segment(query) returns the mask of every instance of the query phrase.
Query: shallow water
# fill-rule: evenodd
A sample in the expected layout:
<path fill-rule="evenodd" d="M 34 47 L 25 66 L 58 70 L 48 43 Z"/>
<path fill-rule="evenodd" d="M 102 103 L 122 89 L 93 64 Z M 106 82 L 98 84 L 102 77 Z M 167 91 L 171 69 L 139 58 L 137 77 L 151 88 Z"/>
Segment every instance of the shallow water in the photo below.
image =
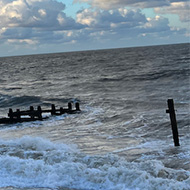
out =
<path fill-rule="evenodd" d="M 2 117 L 6 116 L 8 109 L 13 108 L 27 109 L 31 105 L 36 106 L 40 105 L 44 108 L 50 108 L 51 104 L 66 107 L 68 102 L 80 102 L 82 113 L 74 115 L 51 116 L 48 120 L 0 126 L 0 188 L 5 189 L 58 189 L 97 190 L 135 190 L 139 189 L 154 190 L 170 189 L 175 190 L 190 190 L 190 184 L 190 99 L 189 95 L 190 85 L 189 44 L 121 49 L 41 55 L 0 58 L 0 112 Z M 166 113 L 168 98 L 174 98 L 181 147 L 174 147 L 169 117 Z"/>

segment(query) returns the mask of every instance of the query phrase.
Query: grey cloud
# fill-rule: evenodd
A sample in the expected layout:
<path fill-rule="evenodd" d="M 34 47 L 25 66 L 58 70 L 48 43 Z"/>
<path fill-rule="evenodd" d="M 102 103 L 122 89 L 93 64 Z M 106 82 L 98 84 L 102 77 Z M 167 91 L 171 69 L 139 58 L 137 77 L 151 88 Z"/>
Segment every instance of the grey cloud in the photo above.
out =
<path fill-rule="evenodd" d="M 145 17 L 141 12 L 140 10 L 132 10 L 122 9 L 111 11 L 100 11 L 98 10 L 94 11 L 90 9 L 86 9 L 77 13 L 77 22 L 87 26 L 92 29 L 92 28 L 97 30 L 99 29 L 108 30 L 116 28 L 125 27 L 134 27 L 146 22 L 146 18 Z"/>
<path fill-rule="evenodd" d="M 145 35 L 149 34 L 158 33 L 165 33 L 167 35 L 169 33 L 173 33 L 173 32 L 169 26 L 169 22 L 167 18 L 162 17 L 158 16 L 154 17 L 156 18 L 149 19 L 147 23 L 142 27 L 141 28 L 141 34 L 145 34 Z"/>
<path fill-rule="evenodd" d="M 93 7 L 97 7 L 104 10 L 116 9 L 125 7 L 129 6 L 127 7 L 145 8 L 152 8 L 159 7 L 170 6 L 172 2 L 187 2 L 190 0 L 108 0 L 74 0 L 74 3 L 80 2 L 84 2 L 89 4 Z"/>
<path fill-rule="evenodd" d="M 8 39 L 26 39 L 31 37 L 32 36 L 34 35 L 32 33 L 34 32 L 29 28 L 9 28 L 7 29 L 3 32 L 1 34 L 1 38 Z"/>
<path fill-rule="evenodd" d="M 190 2 L 185 1 L 181 2 L 173 1 L 170 6 L 162 8 L 155 8 L 155 12 L 161 14 L 174 14 L 178 15 L 182 23 L 183 22 L 189 22 L 190 20 L 190 15 L 189 17 L 190 11 Z"/>
<path fill-rule="evenodd" d="M 115 9 L 123 7 L 130 6 L 141 8 L 148 8 L 153 7 L 164 6 L 169 5 L 169 1 L 167 0 L 134 0 L 108 0 L 110 1 L 104 0 L 74 0 L 74 2 L 84 2 L 88 3 L 92 6 L 94 7 L 98 7 L 102 9 L 108 10 L 109 9 Z"/>
<path fill-rule="evenodd" d="M 156 34 L 162 33 L 162 35 L 175 32 L 169 27 L 169 22 L 167 18 L 161 17 L 158 16 L 154 18 L 148 19 L 143 15 L 139 9 L 135 10 L 120 9 L 112 11 L 101 11 L 89 9 L 85 9 L 78 12 L 77 15 L 76 23 L 85 27 L 73 30 L 68 28 L 67 30 L 44 30 L 41 28 L 19 27 L 15 27 L 0 29 L 0 40 L 10 39 L 14 42 L 27 42 L 31 43 L 30 40 L 36 42 L 45 44 L 50 43 L 56 43 L 58 44 L 68 42 L 81 42 L 87 41 L 91 42 L 96 41 L 116 39 L 129 38 L 136 38 L 139 36 L 144 36 L 153 34 L 158 33 Z M 73 24 L 72 21 L 66 20 L 68 23 L 66 24 L 72 28 Z M 65 20 L 63 19 L 64 15 L 62 15 L 60 21 L 64 25 Z"/>
<path fill-rule="evenodd" d="M 6 42 L 10 44 L 28 44 L 35 47 L 41 43 L 44 47 L 49 44 L 52 45 L 61 46 L 61 44 L 70 44 L 74 46 L 74 48 L 77 43 L 79 48 L 83 44 L 89 45 L 93 46 L 94 43 L 103 45 L 103 43 L 110 44 L 117 44 L 118 40 L 122 43 L 135 40 L 148 38 L 153 39 L 156 35 L 156 39 L 165 38 L 170 38 L 170 36 L 184 35 L 186 31 L 172 29 L 170 28 L 168 19 L 163 17 L 147 18 L 145 16 L 140 9 L 130 9 L 122 8 L 111 10 L 85 9 L 78 12 L 76 16 L 76 20 L 67 16 L 64 12 L 65 5 L 52 0 L 40 1 L 42 0 L 26 0 L 10 1 L 6 0 L 2 1 L 0 0 L 0 42 L 2 43 Z M 110 2 L 114 1 L 116 3 L 122 2 L 119 0 L 110 0 Z M 124 1 L 127 2 L 140 2 L 138 1 Z M 159 1 L 162 2 L 166 2 L 163 0 Z M 105 3 L 105 0 L 101 1 Z M 169 8 L 171 6 L 165 6 Z"/>
<path fill-rule="evenodd" d="M 130 10 L 122 9 L 113 11 L 94 11 L 86 9 L 78 13 L 80 16 L 78 21 L 88 24 L 88 29 L 83 29 L 83 35 L 80 35 L 80 38 L 75 40 L 81 41 L 85 39 L 91 41 L 97 42 L 97 41 L 106 43 L 111 40 L 111 41 L 115 40 L 117 41 L 121 40 L 127 41 L 132 39 L 136 40 L 137 39 L 144 39 L 148 36 L 153 39 L 155 36 L 158 41 L 159 37 L 170 39 L 170 36 L 181 35 L 185 36 L 185 28 L 182 32 L 182 30 L 170 28 L 168 19 L 160 16 L 156 16 L 155 18 L 150 18 L 146 19 L 142 13 L 138 10 L 134 11 Z M 108 15 L 113 14 L 113 18 Z M 124 15 L 125 10 L 127 11 Z M 113 25 L 115 27 L 110 27 Z"/>
<path fill-rule="evenodd" d="M 173 2 L 189 2 L 189 0 L 170 0 L 171 4 Z"/>
<path fill-rule="evenodd" d="M 23 41 L 36 41 L 36 43 L 54 43 L 58 41 L 58 39 L 60 43 L 61 42 L 65 41 L 66 38 L 64 38 L 64 35 L 55 34 L 57 33 L 54 31 L 46 30 L 48 31 L 42 30 L 40 30 L 33 28 L 34 29 L 28 28 L 14 27 L 16 28 L 10 28 L 6 29 L 3 33 L 2 31 L 1 34 L 0 40 L 4 40 L 9 39 L 7 40 L 15 43 L 19 43 Z M 66 41 L 68 41 L 68 37 L 67 39 Z"/>
<path fill-rule="evenodd" d="M 114 10 L 119 8 L 128 7 L 134 7 L 143 9 L 144 8 L 155 8 L 155 12 L 161 14 L 174 14 L 179 16 L 181 21 L 184 22 L 189 22 L 190 20 L 189 12 L 190 8 L 190 1 L 188 0 L 108 0 L 74 0 L 74 2 L 85 2 L 89 4 L 94 8 L 95 7 L 104 10 Z"/>

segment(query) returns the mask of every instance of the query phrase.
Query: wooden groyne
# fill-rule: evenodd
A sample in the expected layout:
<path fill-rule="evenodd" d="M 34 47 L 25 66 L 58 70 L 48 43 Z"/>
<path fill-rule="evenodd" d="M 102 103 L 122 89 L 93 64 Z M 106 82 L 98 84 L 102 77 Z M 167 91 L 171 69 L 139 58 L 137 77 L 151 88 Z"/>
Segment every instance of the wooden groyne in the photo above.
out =
<path fill-rule="evenodd" d="M 15 111 L 14 112 L 12 108 L 9 109 L 8 116 L 7 118 L 0 118 L 0 124 L 11 124 L 21 122 L 28 122 L 32 121 L 43 120 L 48 118 L 50 117 L 45 116 L 44 118 L 43 113 L 49 113 L 53 116 L 54 115 L 73 114 L 79 113 L 81 110 L 80 111 L 80 106 L 78 102 L 76 103 L 75 104 L 75 109 L 72 109 L 72 103 L 69 102 L 68 104 L 68 108 L 64 109 L 66 108 L 61 107 L 58 109 L 57 110 L 54 104 L 51 105 L 51 109 L 42 109 L 41 106 L 38 106 L 36 110 L 35 110 L 33 106 L 32 107 L 31 105 L 29 110 L 20 111 L 22 110 L 18 109 Z"/>

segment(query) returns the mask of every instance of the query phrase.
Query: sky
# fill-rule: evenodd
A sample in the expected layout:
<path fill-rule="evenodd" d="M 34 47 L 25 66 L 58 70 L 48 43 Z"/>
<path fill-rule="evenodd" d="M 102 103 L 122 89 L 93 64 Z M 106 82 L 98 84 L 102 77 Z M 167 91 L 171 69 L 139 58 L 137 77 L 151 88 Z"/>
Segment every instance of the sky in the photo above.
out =
<path fill-rule="evenodd" d="M 34 54 L 62 52 L 98 49 L 104 49 L 128 47 L 144 46 L 165 44 L 186 43 L 190 42 L 190 0 L 0 0 L 0 57 L 7 56 Z"/>

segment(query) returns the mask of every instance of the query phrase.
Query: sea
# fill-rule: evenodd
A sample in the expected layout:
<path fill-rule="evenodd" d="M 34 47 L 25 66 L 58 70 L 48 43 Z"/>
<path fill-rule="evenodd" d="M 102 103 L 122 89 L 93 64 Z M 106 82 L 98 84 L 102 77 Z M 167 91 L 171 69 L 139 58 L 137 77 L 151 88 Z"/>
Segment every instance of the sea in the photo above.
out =
<path fill-rule="evenodd" d="M 56 109 L 62 107 L 67 108 L 68 102 L 72 102 L 74 110 L 75 103 L 79 101 L 81 112 L 76 114 L 66 114 L 55 116 L 44 114 L 43 117 L 48 116 L 47 120 L 12 124 L 0 124 L 0 190 L 190 190 L 190 43 L 182 44 L 102 50 L 47 54 L 7 57 L 0 57 L 0 117 L 7 117 L 9 108 L 22 110 L 26 110 L 33 105 L 35 110 L 39 105 L 44 109 L 50 109 L 52 104 L 56 104 Z M 174 146 L 169 113 L 165 113 L 168 108 L 167 99 L 173 99 L 176 112 L 176 117 L 179 135 L 180 146 Z"/>

